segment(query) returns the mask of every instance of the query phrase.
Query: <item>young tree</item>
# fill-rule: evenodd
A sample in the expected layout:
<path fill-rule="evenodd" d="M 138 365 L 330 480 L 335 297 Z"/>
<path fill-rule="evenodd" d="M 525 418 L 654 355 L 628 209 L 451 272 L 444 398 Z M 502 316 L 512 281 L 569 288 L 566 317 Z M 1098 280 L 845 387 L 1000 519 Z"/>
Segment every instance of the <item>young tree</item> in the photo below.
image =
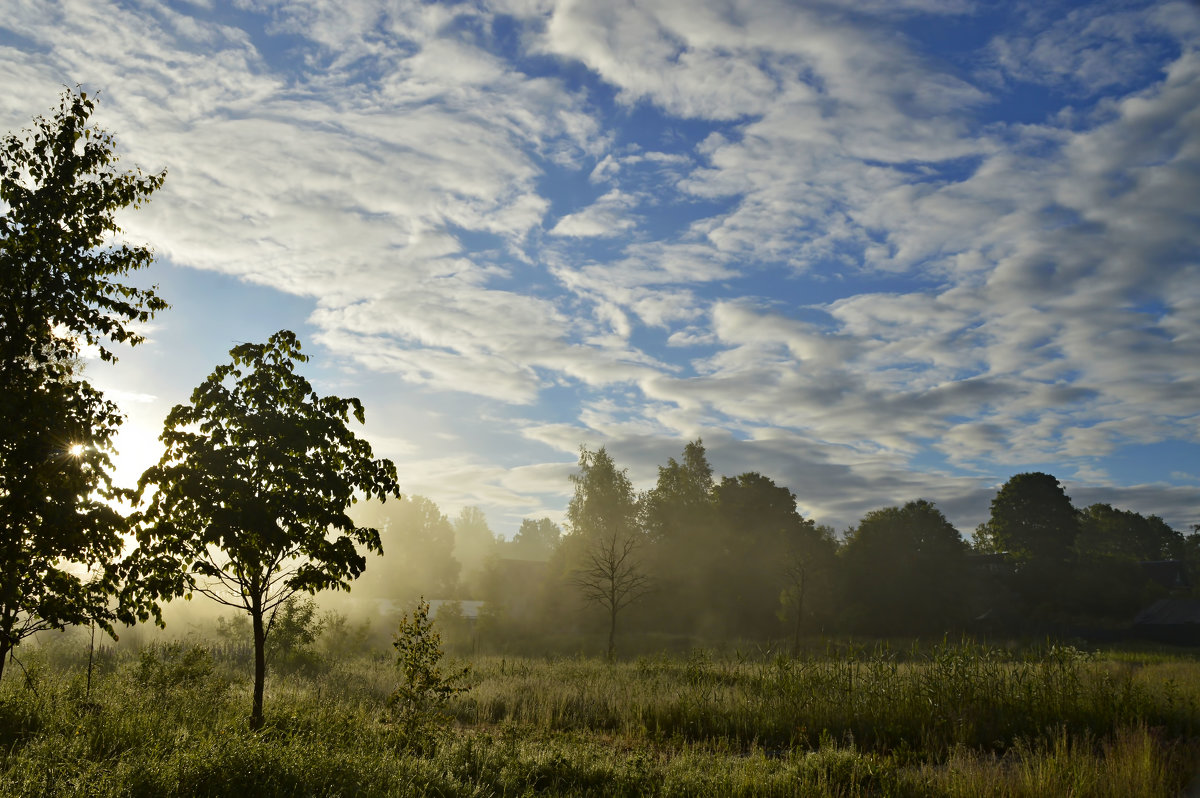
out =
<path fill-rule="evenodd" d="M 109 476 L 111 444 L 122 418 L 118 408 L 80 376 L 80 343 L 95 345 L 102 359 L 113 362 L 112 342 L 136 344 L 142 340 L 131 324 L 147 321 L 167 304 L 150 289 L 135 288 L 120 279 L 152 262 L 150 249 L 116 242 L 115 212 L 141 203 L 162 184 L 165 175 L 119 170 L 113 136 L 88 122 L 96 104 L 84 93 L 67 91 L 52 118 L 36 117 L 32 129 L 0 139 L 0 384 L 0 677 L 13 648 L 33 632 L 94 620 L 111 634 L 113 614 L 107 602 L 115 580 L 106 567 L 120 554 L 125 520 L 106 503 L 115 495 Z"/>
<path fill-rule="evenodd" d="M 381 552 L 378 529 L 357 526 L 346 512 L 358 495 L 369 497 L 399 496 L 394 465 L 386 459 L 374 459 L 370 445 L 347 429 L 350 414 L 363 424 L 365 415 L 359 400 L 317 396 L 306 379 L 295 372 L 295 363 L 307 361 L 294 333 L 283 329 L 263 344 L 242 344 L 231 350 L 232 362 L 218 367 L 193 393 L 189 404 L 175 406 L 168 415 L 161 438 L 167 447 L 160 462 L 141 475 L 139 493 L 156 488 L 139 520 L 138 548 L 130 558 L 131 582 L 156 599 L 199 592 L 222 604 L 245 611 L 251 618 L 255 651 L 255 676 L 251 728 L 262 727 L 266 643 L 275 609 L 295 593 L 344 588 L 363 571 L 366 561 L 355 545 Z"/>
<path fill-rule="evenodd" d="M 615 641 L 618 617 L 622 611 L 645 595 L 649 583 L 639 561 L 641 537 L 637 524 L 638 509 L 632 485 L 624 469 L 618 470 L 603 446 L 594 453 L 582 446 L 579 463 L 580 472 L 571 476 L 575 491 L 567 512 L 573 535 L 577 535 L 582 554 L 572 578 L 586 601 L 597 604 L 607 612 L 609 623 L 607 656 L 611 661 L 615 656 Z"/>

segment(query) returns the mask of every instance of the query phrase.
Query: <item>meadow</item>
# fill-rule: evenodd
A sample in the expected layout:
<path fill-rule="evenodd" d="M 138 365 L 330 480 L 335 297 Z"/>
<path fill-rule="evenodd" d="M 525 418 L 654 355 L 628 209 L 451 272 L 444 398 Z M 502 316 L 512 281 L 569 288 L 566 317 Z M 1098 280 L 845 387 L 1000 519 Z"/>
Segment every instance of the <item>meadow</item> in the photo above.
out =
<path fill-rule="evenodd" d="M 29 648 L 0 685 L 0 794 L 26 796 L 430 795 L 437 796 L 611 795 L 616 796 L 1047 796 L 1168 796 L 1186 793 L 1200 763 L 1200 661 L 1186 650 L 1088 651 L 1057 645 L 996 646 L 968 641 L 896 646 L 814 642 L 796 657 L 763 646 L 640 657 L 614 663 L 587 657 L 469 657 L 468 690 L 449 699 L 441 722 L 405 723 L 388 701 L 399 679 L 391 649 L 316 655 L 270 674 L 265 729 L 252 733 L 247 726 L 249 679 L 242 661 L 220 646 L 193 641 L 109 652 L 98 658 L 88 686 L 86 648 L 76 644 Z"/>

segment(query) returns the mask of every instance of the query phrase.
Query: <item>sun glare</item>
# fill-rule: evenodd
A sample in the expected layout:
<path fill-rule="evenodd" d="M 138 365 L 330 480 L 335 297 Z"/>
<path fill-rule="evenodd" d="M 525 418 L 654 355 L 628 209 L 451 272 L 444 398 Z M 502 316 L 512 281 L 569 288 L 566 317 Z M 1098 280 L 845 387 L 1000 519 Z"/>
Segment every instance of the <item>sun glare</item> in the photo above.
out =
<path fill-rule="evenodd" d="M 73 457 L 81 457 L 86 448 L 83 444 L 76 443 L 69 446 L 68 449 L 68 453 Z"/>

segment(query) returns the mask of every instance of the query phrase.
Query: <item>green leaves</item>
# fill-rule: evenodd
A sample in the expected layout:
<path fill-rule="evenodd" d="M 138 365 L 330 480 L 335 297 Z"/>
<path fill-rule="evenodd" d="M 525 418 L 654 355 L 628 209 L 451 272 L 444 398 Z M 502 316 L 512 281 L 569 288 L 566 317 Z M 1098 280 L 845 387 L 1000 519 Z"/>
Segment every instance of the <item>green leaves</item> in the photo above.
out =
<path fill-rule="evenodd" d="M 153 291 L 124 285 L 119 278 L 152 262 L 149 248 L 113 244 L 116 211 L 139 204 L 162 184 L 163 176 L 117 170 L 113 136 L 88 124 L 96 103 L 81 92 L 67 91 L 52 118 L 35 118 L 32 129 L 0 138 L 0 322 L 0 673 L 10 648 L 38 630 L 94 620 L 109 631 L 114 617 L 107 600 L 117 583 L 111 566 L 122 550 L 126 520 L 107 503 L 118 496 L 110 480 L 112 442 L 122 418 L 118 408 L 80 376 L 79 355 L 82 343 L 96 344 L 104 360 L 114 360 L 110 342 L 137 344 L 143 339 L 131 328 L 168 306 Z"/>
<path fill-rule="evenodd" d="M 294 366 L 307 360 L 294 333 L 283 329 L 263 344 L 241 344 L 230 351 L 231 362 L 220 365 L 193 391 L 190 403 L 172 408 L 163 431 L 164 455 L 138 482 L 139 497 L 154 489 L 137 520 L 137 548 L 126 562 L 127 585 L 122 606 L 125 617 L 162 619 L 156 601 L 199 592 L 227 606 L 243 610 L 251 617 L 257 659 L 251 727 L 261 726 L 266 641 L 273 612 L 296 594 L 346 588 L 366 567 L 358 548 L 381 552 L 378 529 L 357 526 L 345 512 L 358 495 L 382 499 L 399 495 L 393 463 L 374 459 L 370 445 L 347 429 L 350 412 L 363 419 L 359 401 L 319 396 Z"/>
<path fill-rule="evenodd" d="M 358 548 L 382 552 L 378 529 L 358 526 L 345 512 L 358 497 L 400 497 L 393 463 L 374 458 L 371 446 L 348 429 L 349 414 L 364 419 L 358 400 L 319 396 L 294 366 L 307 360 L 293 331 L 281 330 L 263 344 L 241 344 L 230 351 L 231 362 L 219 366 L 194 390 L 189 404 L 176 406 L 168 415 L 161 438 L 166 448 L 160 462 L 142 475 L 137 489 L 142 497 L 153 488 L 145 510 L 138 517 L 138 547 L 128 560 L 127 612 L 142 617 L 158 613 L 154 602 L 196 590 L 223 604 L 248 612 L 261 630 L 263 618 L 298 592 L 313 593 L 325 589 L 349 589 L 350 581 L 364 572 L 365 560 Z M 261 722 L 261 673 L 257 674 L 255 718 Z M 267 634 L 264 630 L 254 641 L 260 654 Z"/>

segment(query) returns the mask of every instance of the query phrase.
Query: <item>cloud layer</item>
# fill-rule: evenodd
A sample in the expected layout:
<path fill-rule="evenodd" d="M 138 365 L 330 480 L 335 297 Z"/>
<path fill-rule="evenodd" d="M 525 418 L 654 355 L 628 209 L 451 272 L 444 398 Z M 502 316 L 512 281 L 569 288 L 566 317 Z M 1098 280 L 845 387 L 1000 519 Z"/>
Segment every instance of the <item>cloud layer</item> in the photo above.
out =
<path fill-rule="evenodd" d="M 1000 19 L 969 2 L 843 3 L 513 0 L 452 4 L 243 0 L 233 10 L 197 3 L 14 0 L 0 27 L 0 65 L 13 89 L 0 98 L 0 121 L 10 130 L 49 108 L 62 83 L 102 90 L 102 122 L 117 132 L 127 161 L 171 171 L 165 190 L 126 223 L 129 236 L 150 241 L 169 265 L 213 272 L 306 300 L 308 312 L 289 321 L 320 343 L 328 380 L 390 409 L 371 429 L 385 451 L 405 458 L 411 489 L 454 506 L 484 504 L 502 529 L 528 513 L 561 511 L 572 456 L 581 442 L 607 443 L 643 484 L 687 439 L 703 435 L 719 471 L 760 470 L 795 489 L 806 512 L 843 527 L 871 508 L 921 496 L 937 500 L 964 527 L 981 520 L 994 487 L 1016 470 L 1053 470 L 1079 492 L 1195 524 L 1197 478 L 1186 463 L 1200 442 L 1200 213 L 1200 16 L 1188 2 L 1061 4 Z M 204 336 L 223 300 L 201 293 L 178 298 L 161 323 L 182 339 Z M 183 388 L 146 376 L 129 394 L 177 395 Z M 1130 452 L 1150 452 L 1155 468 L 1132 469 Z M 140 401 L 131 416 L 166 411 Z"/>

